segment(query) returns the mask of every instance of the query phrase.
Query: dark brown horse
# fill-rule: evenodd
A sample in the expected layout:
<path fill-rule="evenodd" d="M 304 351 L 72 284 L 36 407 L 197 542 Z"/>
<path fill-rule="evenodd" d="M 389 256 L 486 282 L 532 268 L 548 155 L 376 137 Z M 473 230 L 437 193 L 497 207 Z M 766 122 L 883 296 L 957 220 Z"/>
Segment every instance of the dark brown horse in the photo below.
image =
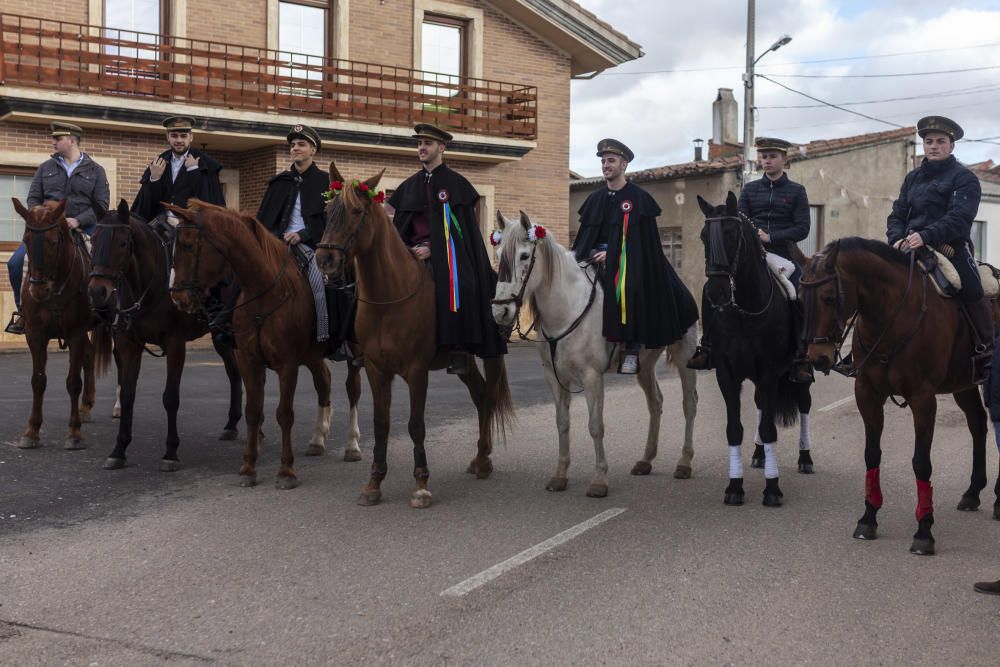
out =
<path fill-rule="evenodd" d="M 167 377 L 162 399 L 167 415 L 166 449 L 160 464 L 160 471 L 170 472 L 179 469 L 177 420 L 180 382 L 186 355 L 186 342 L 208 334 L 207 320 L 181 312 L 170 299 L 169 290 L 171 239 L 159 235 L 152 227 L 130 215 L 128 204 L 122 199 L 116 211 L 97 211 L 98 221 L 93 239 L 93 266 L 89 276 L 89 297 L 92 306 L 113 333 L 119 372 L 120 399 L 122 409 L 116 445 L 104 465 L 104 469 L 119 469 L 126 465 L 126 450 L 131 441 L 135 393 L 144 350 L 149 351 L 148 344 L 158 345 L 167 359 Z M 230 384 L 230 402 L 228 420 L 220 436 L 220 440 L 236 440 L 237 425 L 242 415 L 242 384 L 232 349 L 216 345 L 216 350 L 223 361 Z"/>
<path fill-rule="evenodd" d="M 971 353 L 973 346 L 969 326 L 964 322 L 954 301 L 939 296 L 912 258 L 884 243 L 860 238 L 844 238 L 830 244 L 805 264 L 800 289 L 806 307 L 808 356 L 817 369 L 827 371 L 841 360 L 839 352 L 853 320 L 852 362 L 845 365 L 855 374 L 855 399 L 865 425 L 865 511 L 853 535 L 859 539 L 876 539 L 876 515 L 883 501 L 879 478 L 885 400 L 891 397 L 911 409 L 915 433 L 913 467 L 916 478 L 918 527 L 909 551 L 922 555 L 934 554 L 931 472 L 931 454 L 938 394 L 951 394 L 965 415 L 972 438 L 973 449 L 971 482 L 957 509 L 971 511 L 980 507 L 979 493 L 987 485 L 985 450 L 987 419 L 978 388 L 972 383 Z M 997 481 L 994 518 L 1000 519 L 1000 480 Z"/>
<path fill-rule="evenodd" d="M 316 257 L 322 271 L 338 280 L 352 263 L 357 275 L 358 306 L 355 328 L 365 362 L 365 368 L 373 395 L 375 448 L 370 480 L 358 498 L 361 505 L 374 505 L 381 501 L 380 486 L 387 473 L 386 456 L 390 422 L 391 384 L 397 374 L 408 384 L 410 400 L 409 433 L 414 445 L 414 475 L 417 487 L 409 502 L 414 508 L 430 507 L 432 497 L 427 488 L 429 473 L 425 449 L 425 409 L 429 371 L 446 367 L 448 351 L 439 349 L 436 340 L 434 283 L 428 269 L 410 254 L 381 205 L 359 195 L 353 187 L 344 187 L 341 194 L 328 204 L 326 229 Z M 485 380 L 474 363 L 468 374 L 459 376 L 467 387 L 477 410 L 480 430 L 476 455 L 466 470 L 482 479 L 492 474 L 491 455 L 494 429 L 502 433 L 512 417 L 512 406 L 503 357 L 484 360 Z M 332 162 L 329 171 L 332 180 L 346 182 Z M 363 182 L 370 189 L 375 190 L 382 174 Z"/>
<path fill-rule="evenodd" d="M 32 358 L 33 367 L 31 381 L 33 396 L 31 416 L 19 444 L 22 449 L 39 447 L 39 433 L 42 423 L 42 403 L 47 383 L 46 368 L 48 342 L 55 339 L 69 348 L 69 372 L 65 383 L 71 400 L 69 431 L 64 442 L 65 449 L 81 449 L 85 447 L 80 430 L 81 422 L 89 422 L 95 399 L 95 372 L 94 349 L 87 334 L 99 323 L 90 310 L 85 293 L 90 264 L 82 239 L 70 229 L 65 217 L 65 202 L 47 202 L 28 211 L 17 198 L 12 198 L 13 206 L 26 223 L 23 239 L 28 251 L 29 279 L 22 288 L 22 298 L 25 333 Z M 105 360 L 110 356 L 110 337 L 97 335 L 94 341 Z M 82 406 L 80 402 L 81 389 L 83 393 Z"/>
<path fill-rule="evenodd" d="M 246 391 L 245 417 L 247 432 L 240 486 L 256 485 L 256 470 L 263 413 L 265 374 L 268 367 L 278 374 L 281 390 L 276 416 L 282 432 L 282 452 L 276 487 L 289 490 L 297 485 L 290 434 L 294 420 L 293 403 L 300 365 L 309 368 L 319 401 L 319 414 L 306 455 L 323 455 L 331 414 L 330 396 L 331 376 L 324 357 L 326 343 L 315 341 L 316 316 L 311 289 L 287 246 L 251 217 L 192 198 L 187 209 L 168 206 L 182 221 L 176 228 L 172 298 L 181 310 L 191 313 L 200 311 L 209 289 L 232 271 L 243 290 L 232 311 L 237 360 Z M 350 461 L 360 460 L 357 406 L 360 395 L 360 371 L 349 364 L 346 386 L 351 409 L 351 429 L 344 459 Z"/>

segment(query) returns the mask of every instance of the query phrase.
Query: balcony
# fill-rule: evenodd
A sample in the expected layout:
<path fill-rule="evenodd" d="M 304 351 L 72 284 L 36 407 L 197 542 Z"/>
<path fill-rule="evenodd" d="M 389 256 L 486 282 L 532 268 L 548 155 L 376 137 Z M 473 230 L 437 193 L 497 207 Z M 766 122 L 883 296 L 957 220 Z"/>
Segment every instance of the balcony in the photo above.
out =
<path fill-rule="evenodd" d="M 257 111 L 267 111 L 403 127 L 426 121 L 455 132 L 534 141 L 537 130 L 537 89 L 532 86 L 480 79 L 453 77 L 398 67 L 334 59 L 216 42 L 210 42 L 0 13 L 0 85 L 16 86 L 135 99 Z"/>

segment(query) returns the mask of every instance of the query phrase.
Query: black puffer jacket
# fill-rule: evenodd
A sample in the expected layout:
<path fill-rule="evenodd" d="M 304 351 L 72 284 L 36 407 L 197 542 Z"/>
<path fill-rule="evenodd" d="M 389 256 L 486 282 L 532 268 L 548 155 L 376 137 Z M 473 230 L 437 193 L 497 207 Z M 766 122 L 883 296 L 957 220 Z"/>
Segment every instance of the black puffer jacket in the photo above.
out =
<path fill-rule="evenodd" d="M 787 241 L 800 242 L 808 236 L 810 228 L 809 205 L 805 188 L 801 184 L 791 181 L 785 173 L 774 182 L 766 176 L 758 180 L 749 182 L 741 191 L 738 203 L 739 210 L 750 218 L 764 231 L 769 235 L 770 241 L 764 245 L 766 250 L 791 260 L 787 246 Z"/>
<path fill-rule="evenodd" d="M 887 220 L 887 236 L 889 244 L 893 244 L 913 231 L 919 232 L 925 243 L 930 245 L 951 244 L 969 240 L 972 226 L 981 199 L 981 188 L 978 178 L 952 156 L 942 161 L 930 161 L 925 158 L 920 167 L 908 173 L 903 182 L 898 199 L 893 204 L 892 210 Z"/>

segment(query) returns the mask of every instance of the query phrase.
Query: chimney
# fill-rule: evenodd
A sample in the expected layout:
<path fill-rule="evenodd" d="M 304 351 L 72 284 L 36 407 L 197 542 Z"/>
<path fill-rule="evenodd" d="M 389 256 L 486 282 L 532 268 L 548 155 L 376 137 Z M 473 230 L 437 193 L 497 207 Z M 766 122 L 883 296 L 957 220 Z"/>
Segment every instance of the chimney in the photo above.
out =
<path fill-rule="evenodd" d="M 721 146 L 727 144 L 731 145 L 741 143 L 738 134 L 738 106 L 731 88 L 720 88 L 716 99 L 713 104 L 713 132 L 712 143 Z"/>
<path fill-rule="evenodd" d="M 693 139 L 694 149 L 694 161 L 698 162 L 703 160 L 703 146 L 704 140 L 699 138 Z"/>

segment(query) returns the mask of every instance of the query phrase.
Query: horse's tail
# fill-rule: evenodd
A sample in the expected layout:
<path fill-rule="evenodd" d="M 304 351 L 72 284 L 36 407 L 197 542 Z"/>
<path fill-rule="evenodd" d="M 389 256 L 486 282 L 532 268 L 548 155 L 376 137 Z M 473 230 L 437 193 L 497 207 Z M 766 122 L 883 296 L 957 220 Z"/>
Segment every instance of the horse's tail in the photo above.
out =
<path fill-rule="evenodd" d="M 106 373 L 110 365 L 113 356 L 112 347 L 112 336 L 109 328 L 102 323 L 91 332 L 90 337 L 94 350 L 94 364 L 95 372 L 97 377 L 103 377 Z"/>
<path fill-rule="evenodd" d="M 802 391 L 808 391 L 808 386 L 800 383 L 793 383 L 786 373 L 779 378 L 777 400 L 775 414 L 776 420 L 784 427 L 792 426 L 797 423 L 799 415 L 799 396 Z"/>
<path fill-rule="evenodd" d="M 488 383 L 487 390 L 491 392 L 490 400 L 491 410 L 487 416 L 488 424 L 488 432 L 497 436 L 502 442 L 506 443 L 507 432 L 508 428 L 512 427 L 516 419 L 505 363 L 502 356 L 498 360 L 498 366 L 496 372 L 498 376 L 492 384 Z"/>

